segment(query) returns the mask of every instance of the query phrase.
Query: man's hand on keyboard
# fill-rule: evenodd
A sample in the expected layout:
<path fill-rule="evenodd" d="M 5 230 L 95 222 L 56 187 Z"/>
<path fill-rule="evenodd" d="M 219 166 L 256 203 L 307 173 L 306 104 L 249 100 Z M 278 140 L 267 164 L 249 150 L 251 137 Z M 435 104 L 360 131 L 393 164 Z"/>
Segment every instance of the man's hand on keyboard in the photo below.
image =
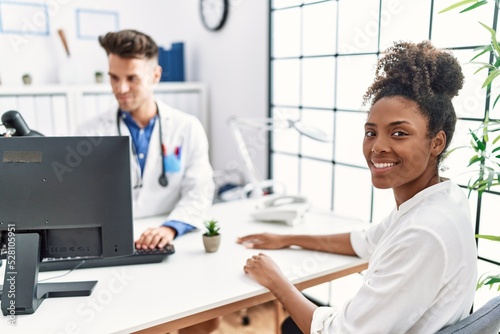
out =
<path fill-rule="evenodd" d="M 176 232 L 174 228 L 163 226 L 158 227 L 150 228 L 143 232 L 139 239 L 135 241 L 135 245 L 136 249 L 144 249 L 151 248 L 149 249 L 159 248 L 163 248 L 175 238 Z"/>

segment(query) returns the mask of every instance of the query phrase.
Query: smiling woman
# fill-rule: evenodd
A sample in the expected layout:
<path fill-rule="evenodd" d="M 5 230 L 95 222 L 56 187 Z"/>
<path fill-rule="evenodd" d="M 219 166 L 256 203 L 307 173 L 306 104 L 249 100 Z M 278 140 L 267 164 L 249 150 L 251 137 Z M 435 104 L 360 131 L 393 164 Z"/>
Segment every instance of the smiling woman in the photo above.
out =
<path fill-rule="evenodd" d="M 437 157 L 443 151 L 446 140 L 446 134 L 441 130 L 433 139 L 429 138 L 427 131 L 427 122 L 420 112 L 417 104 L 402 97 L 386 97 L 379 100 L 372 107 L 365 125 L 365 139 L 363 145 L 364 154 L 372 176 L 372 182 L 375 187 L 384 189 L 393 188 L 398 206 L 423 189 L 440 181 L 437 172 Z"/>
<path fill-rule="evenodd" d="M 295 246 L 313 250 L 357 256 L 371 260 L 358 293 L 341 309 L 330 307 L 318 307 L 305 298 L 284 276 L 271 258 L 262 252 L 248 259 L 244 267 L 246 273 L 271 291 L 292 317 L 282 325 L 283 333 L 369 333 L 375 328 L 382 333 L 434 333 L 466 317 L 469 313 L 474 297 L 476 273 L 476 251 L 468 203 L 464 191 L 451 181 L 441 179 L 438 173 L 439 160 L 452 138 L 456 120 L 455 112 L 451 100 L 462 86 L 463 76 L 457 60 L 449 53 L 436 49 L 427 41 L 417 44 L 400 42 L 387 50 L 379 62 L 375 80 L 365 95 L 365 101 L 372 102 L 365 126 L 363 151 L 372 176 L 372 183 L 376 188 L 392 188 L 397 206 L 382 222 L 367 229 L 332 235 L 290 235 L 258 234 L 241 237 L 238 241 L 250 248 L 273 249 Z"/>
<path fill-rule="evenodd" d="M 456 117 L 451 100 L 463 86 L 463 76 L 460 65 L 451 54 L 436 49 L 428 42 L 416 44 L 400 42 L 389 48 L 377 67 L 376 78 L 365 94 L 365 103 L 371 99 L 372 105 L 365 128 L 365 139 L 363 145 L 364 154 L 372 175 L 372 182 L 376 188 L 393 188 L 396 201 L 398 206 L 422 190 L 439 182 L 438 167 L 440 159 L 451 141 L 455 129 Z"/>

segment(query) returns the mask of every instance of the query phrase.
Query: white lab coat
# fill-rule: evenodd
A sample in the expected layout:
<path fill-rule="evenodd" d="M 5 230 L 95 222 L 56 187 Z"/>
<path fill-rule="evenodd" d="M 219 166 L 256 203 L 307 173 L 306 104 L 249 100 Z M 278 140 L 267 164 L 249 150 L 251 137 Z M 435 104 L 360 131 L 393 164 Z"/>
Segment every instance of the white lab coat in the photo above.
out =
<path fill-rule="evenodd" d="M 168 181 L 168 186 L 164 187 L 159 184 L 159 178 L 162 173 L 162 158 L 159 139 L 159 128 L 156 122 L 152 132 L 142 180 L 142 187 L 133 189 L 133 212 L 135 218 L 168 214 L 168 219 L 180 221 L 201 228 L 204 220 L 208 218 L 205 214 L 212 204 L 214 192 L 213 171 L 209 162 L 208 149 L 208 141 L 202 125 L 196 117 L 173 108 L 157 100 L 162 128 L 163 142 L 166 146 L 168 154 L 172 154 L 176 147 L 181 147 L 180 164 L 180 172 L 167 173 Z M 118 106 L 101 114 L 82 125 L 77 131 L 77 135 L 94 136 L 108 136 L 119 135 L 117 124 L 117 114 Z M 138 161 L 131 149 L 131 173 L 132 187 L 139 185 L 140 169 Z M 120 131 L 122 135 L 130 135 L 129 129 L 120 117 Z"/>

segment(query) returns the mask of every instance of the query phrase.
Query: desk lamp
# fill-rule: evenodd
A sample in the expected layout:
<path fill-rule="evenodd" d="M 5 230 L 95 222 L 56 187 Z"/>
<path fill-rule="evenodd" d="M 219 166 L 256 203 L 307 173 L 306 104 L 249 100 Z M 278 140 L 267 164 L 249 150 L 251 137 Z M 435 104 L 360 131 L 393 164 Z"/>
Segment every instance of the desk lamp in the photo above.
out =
<path fill-rule="evenodd" d="M 237 144 L 238 151 L 244 163 L 246 172 L 252 186 L 250 197 L 255 198 L 260 198 L 264 196 L 263 188 L 274 185 L 273 180 L 262 180 L 253 163 L 243 136 L 241 131 L 242 127 L 259 130 L 274 131 L 293 128 L 301 134 L 314 140 L 327 143 L 331 143 L 332 139 L 325 133 L 321 130 L 312 126 L 305 124 L 299 120 L 271 118 L 255 119 L 232 116 L 228 120 L 228 124 L 235 139 Z M 284 222 L 288 225 L 294 225 L 302 221 L 303 214 L 309 209 L 310 205 L 304 196 L 276 196 L 259 204 L 252 215 L 256 220 L 271 221 L 277 221 Z"/>

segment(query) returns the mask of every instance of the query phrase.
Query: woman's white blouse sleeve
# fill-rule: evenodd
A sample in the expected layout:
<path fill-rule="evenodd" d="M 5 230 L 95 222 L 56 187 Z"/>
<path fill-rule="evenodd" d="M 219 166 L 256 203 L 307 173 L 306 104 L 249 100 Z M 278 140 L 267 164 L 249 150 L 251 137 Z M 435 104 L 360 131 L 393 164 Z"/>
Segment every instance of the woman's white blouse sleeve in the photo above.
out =
<path fill-rule="evenodd" d="M 314 314 L 310 332 L 315 334 L 334 333 L 406 333 L 424 313 L 435 300 L 440 285 L 434 283 L 442 281 L 446 265 L 446 252 L 441 240 L 431 231 L 420 227 L 407 229 L 404 234 L 400 234 L 397 242 L 379 246 L 377 250 L 377 259 L 370 259 L 377 261 L 374 272 L 368 271 L 365 275 L 364 281 L 359 291 L 340 311 L 335 308 L 319 307 Z M 427 261 L 431 257 L 434 261 Z"/>

